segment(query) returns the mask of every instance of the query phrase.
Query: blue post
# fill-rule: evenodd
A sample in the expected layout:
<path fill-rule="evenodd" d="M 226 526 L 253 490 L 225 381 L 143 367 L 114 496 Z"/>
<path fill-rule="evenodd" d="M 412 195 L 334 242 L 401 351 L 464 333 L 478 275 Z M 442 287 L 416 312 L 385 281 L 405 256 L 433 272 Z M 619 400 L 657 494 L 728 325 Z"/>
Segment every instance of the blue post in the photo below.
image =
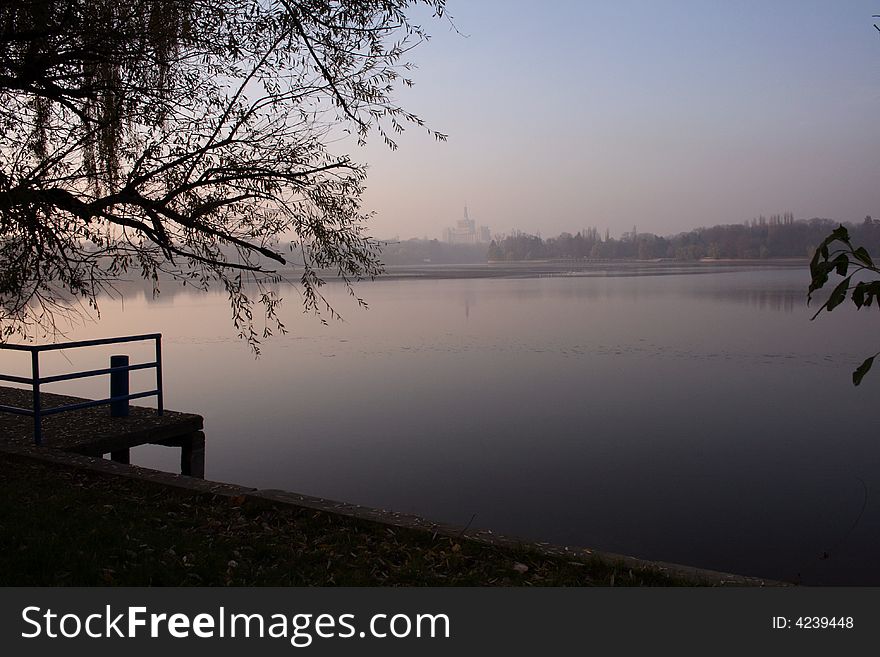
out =
<path fill-rule="evenodd" d="M 39 351 L 35 349 L 31 351 L 32 361 L 32 386 L 34 421 L 34 443 L 39 446 L 42 442 L 41 427 L 41 409 L 40 386 L 39 355 Z"/>
<path fill-rule="evenodd" d="M 161 338 L 161 334 L 158 334 L 155 339 L 156 382 L 157 396 L 157 411 L 159 416 L 163 416 L 164 408 L 163 381 L 162 372 L 162 359 Z"/>
<path fill-rule="evenodd" d="M 129 380 L 129 369 L 122 369 L 110 373 L 110 397 L 127 397 L 130 391 Z M 124 417 L 129 415 L 129 399 L 114 400 L 110 402 L 111 417 Z M 129 355 L 114 355 L 110 357 L 110 368 L 120 368 L 129 366 Z"/>

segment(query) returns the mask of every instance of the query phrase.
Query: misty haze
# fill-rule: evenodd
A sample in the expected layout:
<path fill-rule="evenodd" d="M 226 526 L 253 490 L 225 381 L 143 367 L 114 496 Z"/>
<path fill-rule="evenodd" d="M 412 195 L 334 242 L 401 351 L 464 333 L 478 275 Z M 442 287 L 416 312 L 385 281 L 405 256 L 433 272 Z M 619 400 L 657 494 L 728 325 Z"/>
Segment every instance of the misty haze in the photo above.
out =
<path fill-rule="evenodd" d="M 709 584 L 759 584 L 880 585 L 880 433 L 876 419 L 880 372 L 871 369 L 880 341 L 880 178 L 880 1 L 646 2 L 232 0 L 25 0 L 0 4 L 0 480 L 0 568 L 14 584 L 378 585 L 597 584 L 692 584 L 709 571 Z M 322 498 L 309 504 L 278 500 L 282 520 L 265 523 L 248 490 L 181 503 L 173 491 L 180 482 L 203 494 L 206 480 Z M 149 341 L 57 348 L 45 343 L 146 335 Z M 531 542 L 527 548 L 470 540 L 478 529 Z M 140 485 L 161 486 L 171 513 L 142 502 Z M 582 551 L 576 563 L 549 544 L 606 553 L 607 563 Z M 136 429 L 100 435 L 94 418 Z M 43 426 L 40 418 L 64 403 L 74 406 Z M 364 507 L 363 514 L 338 512 L 337 502 Z M 49 424 L 60 442 L 40 442 Z M 672 575 L 655 561 L 686 566 Z M 215 542 L 215 527 L 237 527 Z M 411 527 L 392 514 L 418 515 Z"/>

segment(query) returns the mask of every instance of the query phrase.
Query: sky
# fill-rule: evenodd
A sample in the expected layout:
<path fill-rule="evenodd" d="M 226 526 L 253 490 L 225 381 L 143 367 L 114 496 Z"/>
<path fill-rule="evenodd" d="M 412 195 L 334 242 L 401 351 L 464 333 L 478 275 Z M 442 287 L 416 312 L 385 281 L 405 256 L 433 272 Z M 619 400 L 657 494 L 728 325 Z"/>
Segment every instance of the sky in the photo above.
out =
<path fill-rule="evenodd" d="M 826 217 L 847 222 L 880 215 L 880 33 L 873 26 L 880 2 L 856 0 L 593 1 L 448 0 L 456 32 L 445 19 L 418 18 L 433 38 L 413 51 L 415 87 L 395 94 L 400 103 L 450 139 L 440 144 L 415 126 L 407 131 L 393 153 L 377 139 L 350 154 L 370 166 L 364 207 L 375 213 L 370 232 L 377 238 L 441 237 L 442 229 L 460 219 L 466 203 L 472 219 L 498 233 L 518 230 L 550 236 L 594 226 L 615 236 L 631 230 L 667 235 L 703 226 L 740 222 L 759 216 L 792 211 L 796 218 Z"/>

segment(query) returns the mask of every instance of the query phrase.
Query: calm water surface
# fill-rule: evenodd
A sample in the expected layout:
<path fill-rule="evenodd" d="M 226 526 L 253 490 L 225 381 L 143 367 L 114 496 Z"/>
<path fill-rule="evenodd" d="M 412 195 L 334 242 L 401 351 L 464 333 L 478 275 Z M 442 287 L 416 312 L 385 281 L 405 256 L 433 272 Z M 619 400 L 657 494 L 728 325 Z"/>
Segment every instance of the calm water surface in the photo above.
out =
<path fill-rule="evenodd" d="M 740 573 L 814 583 L 880 583 L 880 431 L 876 417 L 880 372 L 872 373 L 858 389 L 850 385 L 850 371 L 880 344 L 877 314 L 843 309 L 812 323 L 803 299 L 809 276 L 800 268 L 691 275 L 461 280 L 391 280 L 359 285 L 371 309 L 361 310 L 333 283 L 327 292 L 346 320 L 325 326 L 299 312 L 297 292 L 286 290 L 288 335 L 270 339 L 257 360 L 233 334 L 224 296 L 169 288 L 155 301 L 132 289 L 122 301 L 105 299 L 100 323 L 74 329 L 72 339 L 160 331 L 165 335 L 166 406 L 206 416 L 207 477 L 263 488 L 277 488 L 420 515 L 515 535 Z M 174 471 L 177 452 L 148 446 L 134 451 L 133 462 Z M 87 356 L 78 350 L 60 356 L 47 373 L 105 361 L 106 352 Z M 106 382 L 80 383 L 56 391 L 103 396 Z"/>

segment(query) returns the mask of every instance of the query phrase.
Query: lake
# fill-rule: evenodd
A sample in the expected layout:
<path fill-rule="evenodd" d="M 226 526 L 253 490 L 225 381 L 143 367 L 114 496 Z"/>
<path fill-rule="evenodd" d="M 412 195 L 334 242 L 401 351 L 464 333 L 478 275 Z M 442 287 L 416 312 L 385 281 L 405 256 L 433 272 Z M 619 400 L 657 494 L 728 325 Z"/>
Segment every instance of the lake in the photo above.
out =
<path fill-rule="evenodd" d="M 804 296 L 810 277 L 804 268 L 711 270 L 693 273 L 457 279 L 407 278 L 360 284 L 357 289 L 371 307 L 361 310 L 336 282 L 326 292 L 345 319 L 324 325 L 301 311 L 295 289 L 283 290 L 288 334 L 268 339 L 258 360 L 235 335 L 224 295 L 167 286 L 157 300 L 132 286 L 121 299 L 103 299 L 101 321 L 72 328 L 69 339 L 162 331 L 167 407 L 205 415 L 208 478 L 263 488 L 279 488 L 524 537 L 757 576 L 820 584 L 880 584 L 880 433 L 876 416 L 880 371 L 872 372 L 858 389 L 851 385 L 851 370 L 880 347 L 877 313 L 844 307 L 811 323 Z M 61 353 L 43 365 L 45 374 L 103 364 L 109 351 Z M 132 451 L 134 463 L 177 471 L 177 450 L 148 446 Z M 48 391 L 104 397 L 106 380 L 51 385 Z M 25 361 L 3 353 L 3 370 L 28 375 Z M 149 388 L 149 374 L 133 373 L 132 390 Z M 147 359 L 147 346 L 126 348 L 134 361 Z"/>

